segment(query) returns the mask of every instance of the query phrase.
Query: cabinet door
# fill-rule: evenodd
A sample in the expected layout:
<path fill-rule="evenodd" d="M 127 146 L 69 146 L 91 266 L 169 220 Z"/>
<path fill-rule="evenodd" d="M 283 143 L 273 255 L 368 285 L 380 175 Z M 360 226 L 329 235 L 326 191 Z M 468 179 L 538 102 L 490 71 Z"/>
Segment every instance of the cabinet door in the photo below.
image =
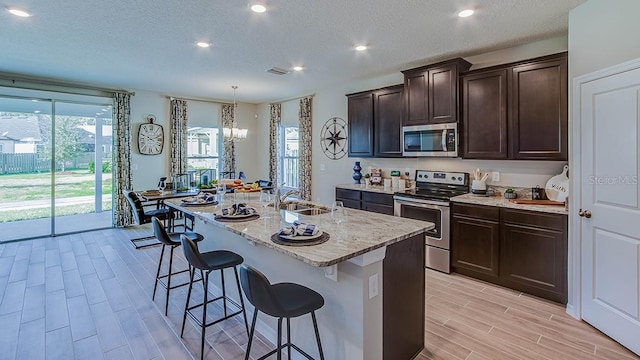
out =
<path fill-rule="evenodd" d="M 507 69 L 493 71 L 462 76 L 462 103 L 463 109 L 462 113 L 463 143 L 463 158 L 482 159 L 506 159 L 508 155 L 507 126 Z"/>
<path fill-rule="evenodd" d="M 457 105 L 458 93 L 458 73 L 456 65 L 448 65 L 446 66 L 428 70 L 428 123 L 446 123 L 457 122 L 458 118 L 458 109 Z"/>
<path fill-rule="evenodd" d="M 428 73 L 425 69 L 424 71 L 412 72 L 406 72 L 404 76 L 405 78 L 405 82 L 404 87 L 406 92 L 405 97 L 405 105 L 406 113 L 403 120 L 403 126 L 423 125 L 428 123 L 428 100 L 427 96 L 428 86 Z"/>
<path fill-rule="evenodd" d="M 544 61 L 513 67 L 511 72 L 510 87 L 510 110 L 509 121 L 510 131 L 511 157 L 517 159 L 566 160 L 568 149 L 567 94 L 567 59 L 565 55 L 561 59 Z"/>
<path fill-rule="evenodd" d="M 377 91 L 374 96 L 374 112 L 375 116 L 374 119 L 375 157 L 402 157 L 401 133 L 404 103 L 404 86 L 400 85 Z"/>
<path fill-rule="evenodd" d="M 500 278 L 505 286 L 561 303 L 566 303 L 567 295 L 567 215 L 537 213 L 510 209 L 501 209 L 503 221 L 501 227 L 500 262 Z"/>
<path fill-rule="evenodd" d="M 499 275 L 499 222 L 494 220 L 477 219 L 454 214 L 451 219 L 451 239 L 452 267 L 456 272 L 488 281 L 495 282 Z"/>
<path fill-rule="evenodd" d="M 348 99 L 348 152 L 348 156 L 353 157 L 371 157 L 374 155 L 373 130 L 373 93 L 365 93 L 349 96 Z"/>
<path fill-rule="evenodd" d="M 394 215 L 394 207 L 389 205 L 384 205 L 375 203 L 363 202 L 362 203 L 362 210 L 383 214 L 390 215 Z"/>

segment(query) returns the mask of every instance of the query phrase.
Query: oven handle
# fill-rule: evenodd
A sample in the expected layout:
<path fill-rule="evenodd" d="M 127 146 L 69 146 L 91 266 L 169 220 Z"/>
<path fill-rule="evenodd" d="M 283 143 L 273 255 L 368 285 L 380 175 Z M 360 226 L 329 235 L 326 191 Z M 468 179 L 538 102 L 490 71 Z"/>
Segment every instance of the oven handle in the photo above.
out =
<path fill-rule="evenodd" d="M 440 210 L 444 207 L 448 207 L 448 205 L 427 203 L 422 201 L 418 202 L 410 198 L 398 196 L 396 196 L 395 198 L 394 196 L 394 201 L 401 205 L 406 205 L 424 208 L 432 209 L 436 210 Z"/>
<path fill-rule="evenodd" d="M 442 149 L 445 153 L 447 150 L 447 131 L 446 129 L 442 131 L 442 139 L 441 143 Z"/>

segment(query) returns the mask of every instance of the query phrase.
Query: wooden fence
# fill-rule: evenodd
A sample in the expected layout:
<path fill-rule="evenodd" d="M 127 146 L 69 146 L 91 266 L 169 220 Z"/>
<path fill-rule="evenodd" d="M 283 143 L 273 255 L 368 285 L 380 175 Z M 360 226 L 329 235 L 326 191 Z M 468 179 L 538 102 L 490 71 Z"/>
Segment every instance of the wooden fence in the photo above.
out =
<path fill-rule="evenodd" d="M 26 153 L 0 153 L 0 174 L 16 174 L 27 173 L 50 172 L 51 166 L 51 160 L 41 158 L 40 154 Z M 94 158 L 94 152 L 88 152 L 80 155 L 71 161 L 68 161 L 65 165 L 65 169 L 88 169 L 88 165 Z M 60 164 L 56 164 L 56 171 L 61 170 Z"/>

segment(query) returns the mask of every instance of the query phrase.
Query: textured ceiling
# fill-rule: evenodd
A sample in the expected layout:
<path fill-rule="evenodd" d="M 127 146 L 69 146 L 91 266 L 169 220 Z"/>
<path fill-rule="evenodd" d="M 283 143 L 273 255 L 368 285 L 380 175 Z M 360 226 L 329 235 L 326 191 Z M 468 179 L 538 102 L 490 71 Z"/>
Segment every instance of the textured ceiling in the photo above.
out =
<path fill-rule="evenodd" d="M 148 90 L 170 95 L 230 100 L 233 96 L 232 85 L 238 85 L 237 97 L 239 101 L 259 103 L 306 94 L 333 84 L 385 74 L 457 56 L 466 56 L 566 34 L 569 10 L 585 0 L 271 0 L 267 2 L 269 10 L 262 14 L 251 13 L 245 1 L 227 0 L 109 0 L 68 0 L 60 1 L 24 0 L 5 0 L 4 5 L 22 6 L 34 14 L 29 18 L 17 18 L 4 11 L 0 13 L 0 71 L 81 83 L 110 88 Z M 301 64 L 306 70 L 281 76 L 265 72 L 275 66 L 288 69 Z M 458 10 L 474 7 L 476 15 L 462 20 L 456 16 Z M 353 50 L 353 45 L 367 43 L 371 50 L 360 53 Z M 209 49 L 197 48 L 193 43 L 204 40 L 213 43 Z"/>

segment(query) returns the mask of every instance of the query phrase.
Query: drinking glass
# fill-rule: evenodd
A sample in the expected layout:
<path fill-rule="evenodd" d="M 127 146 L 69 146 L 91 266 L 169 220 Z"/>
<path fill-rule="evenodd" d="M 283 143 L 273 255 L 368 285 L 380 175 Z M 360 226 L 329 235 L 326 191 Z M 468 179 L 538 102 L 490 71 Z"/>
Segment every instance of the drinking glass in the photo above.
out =
<path fill-rule="evenodd" d="M 219 181 L 216 185 L 216 194 L 218 197 L 219 204 L 224 202 L 224 195 L 226 191 L 226 188 L 224 184 L 220 182 Z"/>
<path fill-rule="evenodd" d="M 268 216 L 264 216 L 265 215 L 266 215 L 268 211 L 268 207 L 272 201 L 271 196 L 270 190 L 261 190 L 260 195 L 260 203 L 263 209 L 263 215 L 264 213 L 263 218 L 268 218 Z"/>
<path fill-rule="evenodd" d="M 338 224 L 339 224 L 345 220 L 345 215 L 343 202 L 341 201 L 334 201 L 332 205 L 331 212 L 331 216 L 334 221 Z"/>

